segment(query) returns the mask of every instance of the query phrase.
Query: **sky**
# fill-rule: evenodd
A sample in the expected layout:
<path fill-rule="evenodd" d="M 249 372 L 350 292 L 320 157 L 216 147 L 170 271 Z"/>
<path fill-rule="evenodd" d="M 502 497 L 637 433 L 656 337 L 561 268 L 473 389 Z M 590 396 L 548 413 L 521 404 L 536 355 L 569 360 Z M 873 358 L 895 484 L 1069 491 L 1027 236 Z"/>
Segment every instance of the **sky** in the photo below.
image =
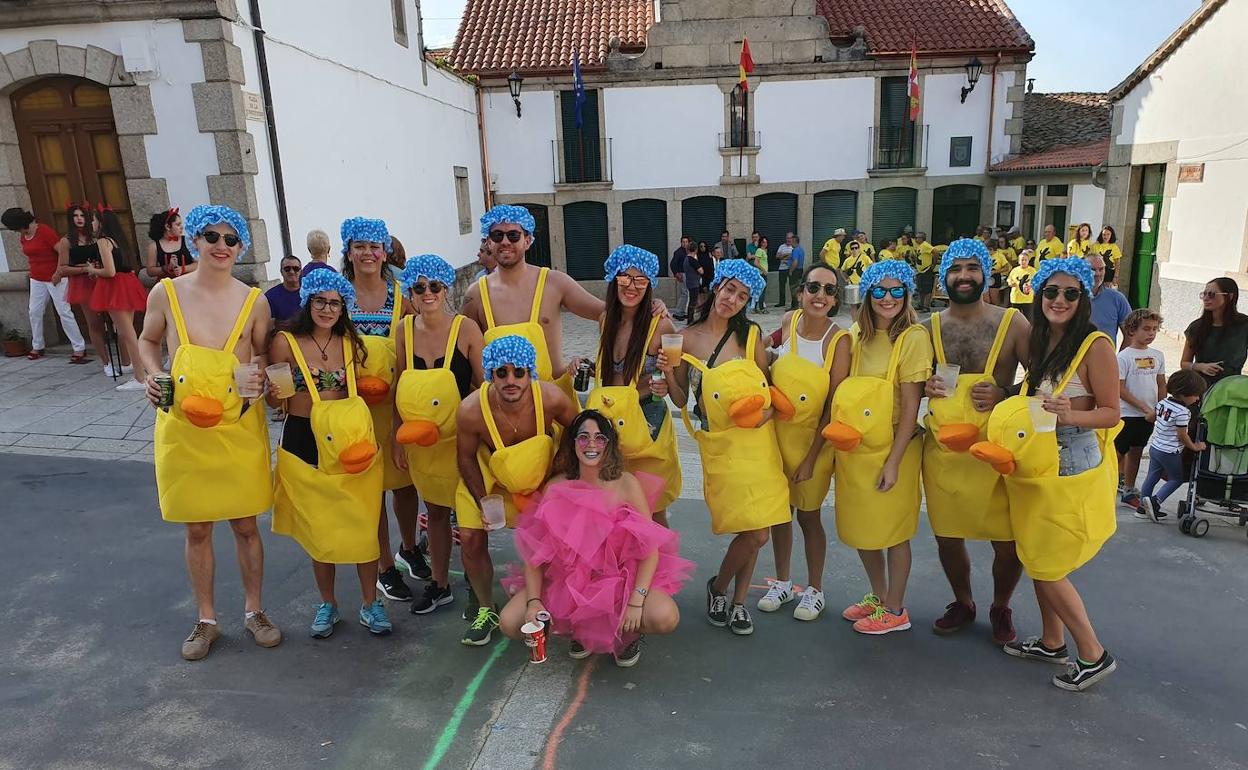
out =
<path fill-rule="evenodd" d="M 1036 42 L 1036 55 L 1028 67 L 1028 76 L 1036 79 L 1035 90 L 1042 92 L 1067 91 L 1107 91 L 1117 85 L 1200 5 L 1200 0 L 1005 0 Z M 467 0 L 421 0 L 427 47 L 450 47 Z"/>

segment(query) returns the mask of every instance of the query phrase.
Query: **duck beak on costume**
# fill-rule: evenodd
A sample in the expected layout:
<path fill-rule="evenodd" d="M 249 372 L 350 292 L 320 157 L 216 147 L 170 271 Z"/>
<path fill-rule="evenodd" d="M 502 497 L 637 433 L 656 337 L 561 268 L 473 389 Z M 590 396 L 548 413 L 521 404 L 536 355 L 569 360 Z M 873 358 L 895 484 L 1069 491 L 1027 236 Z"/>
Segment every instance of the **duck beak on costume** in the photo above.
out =
<path fill-rule="evenodd" d="M 772 406 L 778 419 L 786 421 L 791 419 L 796 414 L 796 410 L 790 399 L 780 390 L 774 386 L 770 386 L 770 390 L 772 401 Z"/>
<path fill-rule="evenodd" d="M 512 500 L 518 512 L 524 512 L 533 505 L 534 501 L 532 496 L 518 493 L 512 493 Z"/>
<path fill-rule="evenodd" d="M 822 432 L 823 437 L 838 451 L 853 452 L 861 443 L 863 436 L 861 432 L 849 425 L 840 421 L 835 421 L 828 424 Z"/>
<path fill-rule="evenodd" d="M 181 409 L 191 423 L 197 427 L 204 428 L 210 428 L 216 426 L 220 421 L 224 411 L 222 403 L 218 400 L 210 397 L 192 395 L 184 398 L 181 404 Z"/>
<path fill-rule="evenodd" d="M 351 445 L 339 455 L 339 460 L 343 468 L 347 473 L 356 474 L 367 470 L 377 452 L 377 447 L 370 442 L 362 441 Z"/>
<path fill-rule="evenodd" d="M 1010 475 L 1016 470 L 1017 464 L 1013 452 L 998 444 L 987 441 L 982 441 L 974 444 L 970 447 L 970 454 L 977 459 L 989 464 L 999 473 L 1003 475 Z"/>
<path fill-rule="evenodd" d="M 979 428 L 972 424 L 959 423 L 942 426 L 937 433 L 937 441 L 952 452 L 967 452 L 972 445 L 976 443 L 979 436 Z"/>
<path fill-rule="evenodd" d="M 738 427 L 745 428 L 756 428 L 761 424 L 764 418 L 763 413 L 765 398 L 761 395 L 756 394 L 738 399 L 731 404 L 728 411 L 729 416 Z"/>
<path fill-rule="evenodd" d="M 404 422 L 397 431 L 396 438 L 400 444 L 408 445 L 413 444 L 423 447 L 434 446 L 440 440 L 440 433 L 436 424 L 428 420 L 413 420 Z"/>
<path fill-rule="evenodd" d="M 384 402 L 390 390 L 389 384 L 377 376 L 366 375 L 358 378 L 357 389 L 360 396 L 368 406 L 374 406 Z"/>

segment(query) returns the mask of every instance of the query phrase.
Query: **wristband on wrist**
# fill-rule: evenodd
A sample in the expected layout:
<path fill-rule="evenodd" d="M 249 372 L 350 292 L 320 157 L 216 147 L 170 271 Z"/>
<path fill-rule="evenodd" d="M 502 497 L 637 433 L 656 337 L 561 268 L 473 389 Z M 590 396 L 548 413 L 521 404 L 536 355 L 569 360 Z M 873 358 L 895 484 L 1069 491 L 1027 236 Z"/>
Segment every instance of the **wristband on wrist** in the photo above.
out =
<path fill-rule="evenodd" d="M 542 601 L 540 597 L 533 597 L 535 598 L 531 598 L 526 601 L 526 606 L 530 603 L 534 602 L 535 601 L 540 602 Z"/>
<path fill-rule="evenodd" d="M 634 605 L 630 603 L 627 606 L 632 608 L 643 609 L 643 605 Z"/>

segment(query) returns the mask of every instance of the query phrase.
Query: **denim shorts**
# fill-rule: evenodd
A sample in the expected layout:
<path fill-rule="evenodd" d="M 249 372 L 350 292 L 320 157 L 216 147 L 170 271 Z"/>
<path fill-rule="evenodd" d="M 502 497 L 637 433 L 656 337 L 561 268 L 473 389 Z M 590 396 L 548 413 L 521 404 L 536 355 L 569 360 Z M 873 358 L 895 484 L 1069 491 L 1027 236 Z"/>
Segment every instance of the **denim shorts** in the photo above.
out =
<path fill-rule="evenodd" d="M 647 424 L 652 442 L 656 440 L 665 420 L 670 416 L 669 410 L 665 400 L 656 401 L 650 397 L 645 397 L 641 403 L 641 408 Z"/>
<path fill-rule="evenodd" d="M 1059 476 L 1073 476 L 1098 467 L 1102 460 L 1098 436 L 1094 429 L 1072 426 L 1057 426 L 1056 435 L 1059 452 Z"/>

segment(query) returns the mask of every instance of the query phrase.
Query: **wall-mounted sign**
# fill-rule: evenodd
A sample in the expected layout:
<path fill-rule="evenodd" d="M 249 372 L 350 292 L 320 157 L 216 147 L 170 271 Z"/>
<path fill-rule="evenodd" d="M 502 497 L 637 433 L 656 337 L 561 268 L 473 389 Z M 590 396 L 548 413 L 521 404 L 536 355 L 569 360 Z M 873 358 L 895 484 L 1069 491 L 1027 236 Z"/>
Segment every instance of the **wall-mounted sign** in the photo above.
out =
<path fill-rule="evenodd" d="M 1195 164 L 1180 164 L 1178 178 L 1178 183 L 1198 183 L 1203 182 L 1205 163 L 1197 163 Z"/>
<path fill-rule="evenodd" d="M 262 122 L 266 120 L 264 105 L 260 95 L 258 93 L 242 91 L 245 115 L 246 120 L 252 120 Z"/>

